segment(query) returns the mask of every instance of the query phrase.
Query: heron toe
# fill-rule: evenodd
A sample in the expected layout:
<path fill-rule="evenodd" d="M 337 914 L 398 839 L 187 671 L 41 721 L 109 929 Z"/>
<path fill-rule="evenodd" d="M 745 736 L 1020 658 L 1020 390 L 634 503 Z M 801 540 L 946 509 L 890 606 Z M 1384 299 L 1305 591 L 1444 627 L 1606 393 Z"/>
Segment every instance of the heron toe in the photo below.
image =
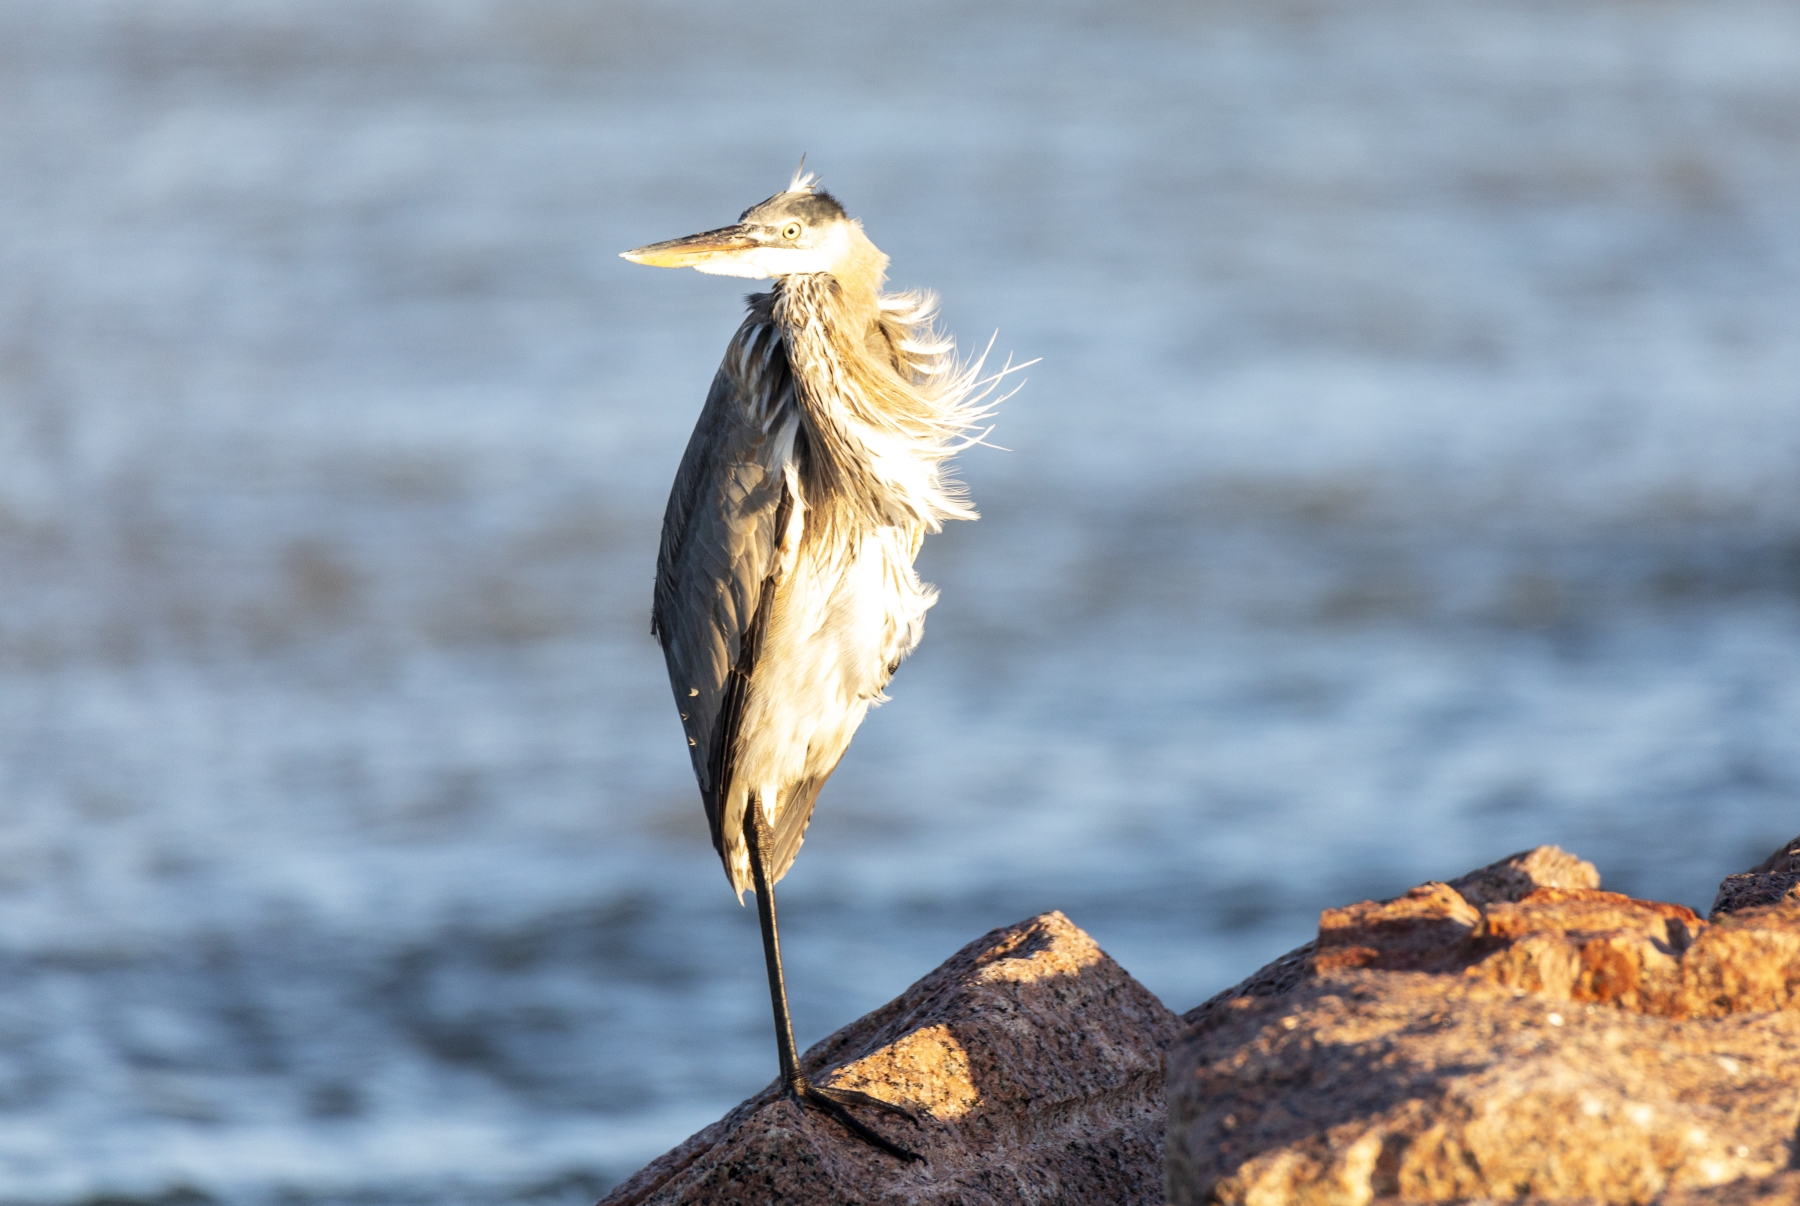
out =
<path fill-rule="evenodd" d="M 921 1125 L 917 1116 L 910 1110 L 895 1103 L 884 1100 L 859 1091 L 822 1086 L 811 1086 L 814 1092 L 821 1094 L 845 1106 L 861 1106 L 873 1108 L 904 1118 L 916 1127 Z"/>
<path fill-rule="evenodd" d="M 847 1107 L 854 1105 L 874 1108 L 904 1117 L 915 1126 L 921 1125 L 916 1115 L 903 1107 L 857 1091 L 816 1086 L 803 1078 L 797 1078 L 789 1087 L 789 1093 L 805 1107 L 814 1109 L 834 1119 L 861 1140 L 907 1162 L 924 1161 L 923 1156 L 886 1138 L 857 1119 Z"/>

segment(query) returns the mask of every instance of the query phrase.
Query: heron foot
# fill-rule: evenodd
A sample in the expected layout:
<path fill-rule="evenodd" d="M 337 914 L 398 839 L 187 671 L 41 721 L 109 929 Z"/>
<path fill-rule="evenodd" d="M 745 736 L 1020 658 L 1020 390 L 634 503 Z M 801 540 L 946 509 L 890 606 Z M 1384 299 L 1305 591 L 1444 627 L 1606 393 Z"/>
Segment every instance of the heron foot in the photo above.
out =
<path fill-rule="evenodd" d="M 834 1119 L 861 1140 L 907 1162 L 923 1161 L 923 1156 L 886 1138 L 857 1119 L 846 1107 L 853 1106 L 869 1107 L 905 1118 L 915 1126 L 921 1125 L 916 1115 L 903 1107 L 858 1091 L 816 1086 L 802 1076 L 796 1076 L 788 1086 L 788 1093 L 805 1108 L 812 1108 Z"/>

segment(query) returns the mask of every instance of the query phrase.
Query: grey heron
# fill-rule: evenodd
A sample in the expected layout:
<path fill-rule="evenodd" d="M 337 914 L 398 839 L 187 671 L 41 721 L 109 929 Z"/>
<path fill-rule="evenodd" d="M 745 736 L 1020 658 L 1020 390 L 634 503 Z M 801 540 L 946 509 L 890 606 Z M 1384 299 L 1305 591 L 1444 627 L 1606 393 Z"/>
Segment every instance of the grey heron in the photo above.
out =
<path fill-rule="evenodd" d="M 983 379 L 980 359 L 960 365 L 952 341 L 934 330 L 935 298 L 926 292 L 883 294 L 887 258 L 802 165 L 786 189 L 745 211 L 736 224 L 623 252 L 635 263 L 775 281 L 770 291 L 749 296 L 747 315 L 726 350 L 677 473 L 664 516 L 651 623 L 663 650 L 716 850 L 740 902 L 747 889 L 756 897 L 785 1094 L 832 1117 L 861 1139 L 905 1160 L 920 1157 L 865 1125 L 847 1107 L 870 1107 L 917 1120 L 902 1107 L 859 1092 L 812 1084 L 799 1065 L 784 986 L 773 891 L 800 847 L 816 799 L 869 709 L 920 638 L 925 614 L 938 598 L 913 569 L 922 538 L 947 520 L 977 517 L 959 485 L 945 476 L 946 460 L 982 434 L 994 383 L 1009 370 Z"/>

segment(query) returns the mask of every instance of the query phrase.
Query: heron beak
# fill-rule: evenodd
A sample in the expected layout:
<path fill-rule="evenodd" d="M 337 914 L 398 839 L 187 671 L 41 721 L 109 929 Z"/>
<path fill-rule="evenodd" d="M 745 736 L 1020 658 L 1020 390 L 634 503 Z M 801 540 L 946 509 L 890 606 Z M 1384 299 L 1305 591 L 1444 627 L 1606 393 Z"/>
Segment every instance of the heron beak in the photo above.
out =
<path fill-rule="evenodd" d="M 657 267 L 694 267 L 760 246 L 741 224 L 656 243 L 620 253 L 622 257 L 633 262 Z"/>

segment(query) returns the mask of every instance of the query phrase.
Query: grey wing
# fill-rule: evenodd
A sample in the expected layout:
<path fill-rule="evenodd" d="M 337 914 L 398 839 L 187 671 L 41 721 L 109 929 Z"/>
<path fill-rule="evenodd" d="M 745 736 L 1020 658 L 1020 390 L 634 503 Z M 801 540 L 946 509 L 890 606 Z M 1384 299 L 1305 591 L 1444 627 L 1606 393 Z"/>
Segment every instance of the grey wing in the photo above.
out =
<path fill-rule="evenodd" d="M 744 399 L 737 379 L 723 366 L 714 382 L 679 469 L 665 514 L 653 606 L 653 630 L 662 644 L 676 702 L 682 717 L 714 844 L 730 870 L 726 846 L 737 843 L 743 820 L 743 795 L 732 791 L 731 761 L 757 638 L 773 594 L 769 588 L 790 506 L 784 469 L 792 448 L 791 425 L 753 421 L 754 411 L 768 412 L 770 399 Z"/>
<path fill-rule="evenodd" d="M 789 790 L 782 801 L 774 828 L 770 864 L 773 879 L 779 881 L 791 866 L 802 844 L 817 797 L 832 772 L 828 771 L 822 775 L 802 780 Z"/>

